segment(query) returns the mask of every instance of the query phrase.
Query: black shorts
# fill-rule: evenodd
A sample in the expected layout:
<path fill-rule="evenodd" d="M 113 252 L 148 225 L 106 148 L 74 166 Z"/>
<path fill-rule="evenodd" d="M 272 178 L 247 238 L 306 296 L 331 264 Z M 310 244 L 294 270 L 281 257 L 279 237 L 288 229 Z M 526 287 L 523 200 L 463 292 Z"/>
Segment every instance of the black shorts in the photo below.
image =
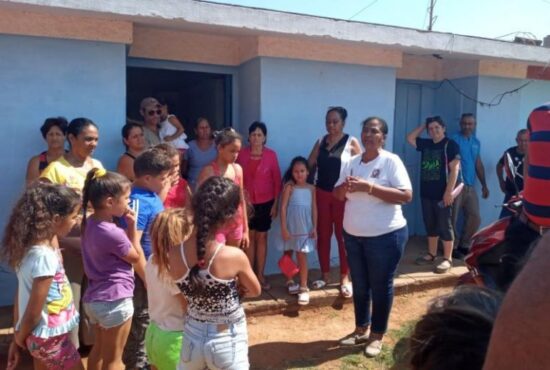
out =
<path fill-rule="evenodd" d="M 443 241 L 454 241 L 454 231 L 452 223 L 452 206 L 448 207 L 441 207 L 437 204 L 441 201 L 424 198 L 421 198 L 422 212 L 425 226 L 428 237 L 438 237 Z"/>
<path fill-rule="evenodd" d="M 253 204 L 254 212 L 252 216 L 249 220 L 249 229 L 260 232 L 267 232 L 271 228 L 271 224 L 272 220 L 270 214 L 272 208 L 274 203 L 274 199 L 265 203 L 257 204 Z"/>

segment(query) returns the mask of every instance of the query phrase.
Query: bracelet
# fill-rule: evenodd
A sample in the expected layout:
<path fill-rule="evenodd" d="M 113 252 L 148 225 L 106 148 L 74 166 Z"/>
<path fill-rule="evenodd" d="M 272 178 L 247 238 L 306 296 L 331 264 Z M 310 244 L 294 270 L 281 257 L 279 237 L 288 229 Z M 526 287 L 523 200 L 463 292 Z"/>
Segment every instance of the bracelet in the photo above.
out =
<path fill-rule="evenodd" d="M 368 192 L 366 193 L 371 194 L 372 194 L 373 189 L 374 187 L 374 183 L 372 182 L 368 184 L 370 185 Z"/>

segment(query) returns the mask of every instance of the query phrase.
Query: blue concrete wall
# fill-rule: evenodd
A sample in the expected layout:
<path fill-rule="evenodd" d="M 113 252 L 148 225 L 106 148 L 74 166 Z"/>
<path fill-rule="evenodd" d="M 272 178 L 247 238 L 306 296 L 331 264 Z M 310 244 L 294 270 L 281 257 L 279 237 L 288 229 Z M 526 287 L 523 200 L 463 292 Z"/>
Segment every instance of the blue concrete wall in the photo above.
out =
<path fill-rule="evenodd" d="M 525 125 L 528 117 L 531 112 L 534 108 L 539 106 L 550 101 L 550 81 L 532 81 L 528 86 L 521 91 L 520 97 L 519 120 L 521 125 Z"/>
<path fill-rule="evenodd" d="M 459 131 L 459 121 L 462 113 L 476 113 L 476 103 L 460 94 L 447 82 L 443 82 L 435 95 L 434 105 L 435 105 L 434 115 L 440 115 L 447 124 L 447 133 L 450 135 Z M 466 77 L 464 78 L 454 79 L 450 80 L 452 84 L 466 95 L 477 100 L 478 92 L 478 77 Z"/>
<path fill-rule="evenodd" d="M 256 58 L 242 64 L 238 69 L 237 86 L 239 93 L 238 109 L 239 117 L 238 121 L 234 121 L 234 126 L 246 137 L 249 125 L 253 122 L 260 119 L 261 115 L 260 111 L 261 107 L 261 93 L 260 89 L 261 83 L 261 71 L 260 58 Z"/>
<path fill-rule="evenodd" d="M 371 115 L 377 115 L 387 119 L 390 131 L 387 144 L 387 149 L 392 150 L 393 115 L 395 95 L 395 69 L 318 62 L 302 61 L 272 58 L 261 58 L 260 64 L 261 82 L 261 118 L 268 126 L 268 143 L 278 154 L 283 173 L 294 156 L 301 155 L 307 157 L 316 140 L 326 133 L 324 121 L 326 112 L 329 106 L 342 105 L 349 111 L 345 131 L 359 138 L 361 121 Z M 280 227 L 277 219 L 270 235 L 270 242 L 266 272 L 278 272 L 276 262 L 282 253 L 275 248 L 280 244 Z M 318 266 L 316 253 L 310 253 L 310 262 L 314 267 Z M 338 261 L 336 244 L 333 240 L 333 265 Z"/>
<path fill-rule="evenodd" d="M 125 120 L 125 83 L 126 53 L 124 45 L 108 43 L 64 40 L 30 37 L 0 35 L 0 95 L 1 107 L 0 114 L 4 132 L 0 153 L 0 157 L 5 159 L 0 167 L 5 176 L 0 177 L 0 225 L 4 226 L 12 205 L 23 188 L 27 159 L 46 148 L 38 129 L 46 117 L 62 115 L 70 119 L 80 116 L 91 118 L 100 128 L 100 141 L 95 157 L 99 159 L 109 168 L 114 168 L 117 159 L 123 149 L 120 139 L 120 129 Z M 12 300 L 14 284 L 8 284 L 9 279 L 2 273 L 0 277 L 0 305 Z"/>
<path fill-rule="evenodd" d="M 477 107 L 478 122 L 477 135 L 482 143 L 482 157 L 486 170 L 488 186 L 491 192 L 489 200 L 480 200 L 482 221 L 482 226 L 491 223 L 498 215 L 499 209 L 494 206 L 502 202 L 503 196 L 499 188 L 495 170 L 497 162 L 502 154 L 508 147 L 516 145 L 515 138 L 518 130 L 526 127 L 526 120 L 531 110 L 546 101 L 550 101 L 550 82 L 544 81 L 535 81 L 516 93 L 505 96 L 500 105 L 493 107 Z M 480 100 L 489 101 L 499 94 L 516 88 L 524 84 L 526 80 L 493 77 L 479 77 L 479 86 L 478 95 Z"/>

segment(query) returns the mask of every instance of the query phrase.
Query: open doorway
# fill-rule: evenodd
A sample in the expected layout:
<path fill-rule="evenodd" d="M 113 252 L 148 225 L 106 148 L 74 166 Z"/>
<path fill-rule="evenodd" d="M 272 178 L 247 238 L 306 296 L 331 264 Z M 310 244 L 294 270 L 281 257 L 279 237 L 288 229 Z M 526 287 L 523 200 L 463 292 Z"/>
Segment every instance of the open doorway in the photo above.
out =
<path fill-rule="evenodd" d="M 141 99 L 148 96 L 166 99 L 169 105 L 170 114 L 175 114 L 185 126 L 185 131 L 189 138 L 194 138 L 195 133 L 193 129 L 198 117 L 207 117 L 214 131 L 231 125 L 232 117 L 231 104 L 232 76 L 225 74 L 196 72 L 138 67 L 127 67 L 127 117 L 140 121 L 139 106 Z"/>

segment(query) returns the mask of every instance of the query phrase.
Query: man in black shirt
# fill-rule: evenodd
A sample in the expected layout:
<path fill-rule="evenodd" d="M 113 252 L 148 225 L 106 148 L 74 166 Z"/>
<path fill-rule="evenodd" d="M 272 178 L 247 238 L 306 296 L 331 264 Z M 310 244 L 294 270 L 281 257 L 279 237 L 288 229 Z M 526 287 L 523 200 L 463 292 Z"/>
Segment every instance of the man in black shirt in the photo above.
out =
<path fill-rule="evenodd" d="M 503 203 L 507 203 L 512 196 L 516 195 L 523 190 L 523 167 L 524 155 L 527 150 L 527 146 L 529 141 L 529 135 L 527 129 L 522 129 L 517 132 L 516 141 L 517 145 L 506 150 L 496 166 L 497 177 L 499 181 L 500 188 L 505 195 Z M 503 207 L 499 217 L 502 218 L 513 214 L 505 207 Z M 505 176 L 503 179 L 503 169 Z"/>

